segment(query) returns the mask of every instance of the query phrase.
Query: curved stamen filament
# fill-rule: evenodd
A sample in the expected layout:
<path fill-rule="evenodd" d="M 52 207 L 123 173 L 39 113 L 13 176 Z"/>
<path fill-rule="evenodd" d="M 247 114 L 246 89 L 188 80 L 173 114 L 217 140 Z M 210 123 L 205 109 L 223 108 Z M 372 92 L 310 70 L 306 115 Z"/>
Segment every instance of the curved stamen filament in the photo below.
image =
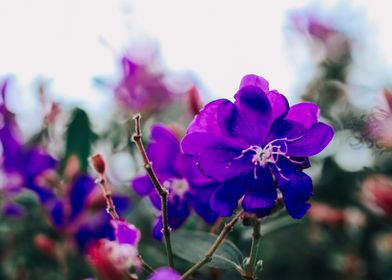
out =
<path fill-rule="evenodd" d="M 292 159 L 287 155 L 288 149 L 287 142 L 292 142 L 300 139 L 302 136 L 295 138 L 291 139 L 287 138 L 288 137 L 275 139 L 270 142 L 263 148 L 256 145 L 252 145 L 246 149 L 242 150 L 241 154 L 233 159 L 240 159 L 248 152 L 255 152 L 251 160 L 254 166 L 254 178 L 257 179 L 257 168 L 260 164 L 260 166 L 265 167 L 269 163 L 274 165 L 280 176 L 286 180 L 290 180 L 282 173 L 282 169 L 277 165 L 280 155 L 284 157 L 291 162 L 295 164 L 304 164 L 304 160 L 302 161 L 297 161 Z M 282 143 L 276 143 L 280 141 Z"/>

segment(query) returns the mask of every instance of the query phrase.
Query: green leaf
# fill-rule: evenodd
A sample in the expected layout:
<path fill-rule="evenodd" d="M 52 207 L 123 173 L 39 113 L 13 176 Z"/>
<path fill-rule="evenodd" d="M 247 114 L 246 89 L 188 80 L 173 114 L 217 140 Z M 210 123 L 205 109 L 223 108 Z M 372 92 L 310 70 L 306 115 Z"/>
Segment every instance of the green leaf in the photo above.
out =
<path fill-rule="evenodd" d="M 172 236 L 172 243 L 174 254 L 183 259 L 192 263 L 196 263 L 204 258 L 206 254 L 217 237 L 216 235 L 206 232 L 182 230 L 174 233 Z M 241 266 L 243 259 L 243 257 L 240 251 L 232 242 L 225 240 L 220 245 L 213 256 L 211 262 L 207 263 L 205 266 L 226 269 L 233 268 L 241 272 Z"/>
<path fill-rule="evenodd" d="M 66 133 L 66 146 L 65 155 L 62 164 L 62 170 L 64 170 L 66 163 L 70 156 L 75 155 L 79 160 L 81 171 L 86 171 L 88 166 L 88 158 L 91 152 L 91 145 L 97 138 L 96 134 L 92 131 L 89 119 L 87 114 L 83 109 L 76 108 L 73 112 L 72 116 L 67 128 Z"/>
<path fill-rule="evenodd" d="M 286 216 L 286 217 L 279 218 L 271 221 L 267 223 L 263 223 L 260 228 L 261 238 L 273 233 L 286 227 L 297 225 L 302 223 L 302 220 L 296 220 Z"/>

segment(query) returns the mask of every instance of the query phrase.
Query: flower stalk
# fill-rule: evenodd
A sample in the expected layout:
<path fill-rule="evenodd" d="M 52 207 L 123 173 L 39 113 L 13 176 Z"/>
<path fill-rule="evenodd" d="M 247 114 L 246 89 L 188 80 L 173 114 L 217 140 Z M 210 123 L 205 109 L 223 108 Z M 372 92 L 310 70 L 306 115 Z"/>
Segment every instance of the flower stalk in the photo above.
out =
<path fill-rule="evenodd" d="M 165 242 L 166 251 L 168 259 L 169 266 L 174 268 L 173 254 L 171 245 L 170 232 L 171 230 L 168 223 L 168 210 L 167 205 L 168 191 L 164 188 L 163 188 L 156 175 L 153 168 L 151 163 L 148 157 L 142 141 L 141 122 L 141 116 L 142 115 L 138 114 L 133 117 L 135 124 L 135 132 L 132 137 L 132 141 L 135 143 L 144 163 L 144 167 L 160 197 L 161 202 L 163 229 L 162 229 Z"/>
<path fill-rule="evenodd" d="M 120 218 L 115 208 L 115 206 L 112 198 L 112 194 L 107 183 L 105 176 L 105 163 L 102 156 L 103 155 L 97 154 L 90 158 L 91 163 L 93 167 L 98 174 L 98 177 L 96 181 L 101 187 L 103 193 L 104 199 L 105 197 L 107 207 L 106 210 L 114 220 L 116 220 Z"/>
<path fill-rule="evenodd" d="M 261 223 L 259 219 L 255 219 L 253 222 L 253 229 L 252 238 L 251 249 L 249 259 L 249 261 L 246 267 L 245 266 L 245 271 L 246 279 L 252 279 L 256 280 L 257 278 L 257 272 L 255 269 L 257 259 L 257 255 L 259 243 L 259 241 L 261 237 L 260 229 L 261 227 Z"/>
<path fill-rule="evenodd" d="M 194 265 L 187 271 L 182 275 L 181 280 L 184 280 L 191 276 L 191 275 L 203 266 L 212 260 L 213 255 L 220 245 L 224 240 L 226 236 L 233 228 L 243 213 L 242 209 L 240 212 L 236 214 L 232 220 L 224 226 L 224 227 L 213 244 L 212 245 L 206 254 L 204 258 Z"/>

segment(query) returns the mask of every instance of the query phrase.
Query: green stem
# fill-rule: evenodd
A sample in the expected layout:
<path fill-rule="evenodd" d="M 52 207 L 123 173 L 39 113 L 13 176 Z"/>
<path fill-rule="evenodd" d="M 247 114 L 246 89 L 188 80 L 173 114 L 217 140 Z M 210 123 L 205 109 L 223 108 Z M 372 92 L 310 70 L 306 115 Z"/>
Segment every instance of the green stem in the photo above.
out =
<path fill-rule="evenodd" d="M 182 280 L 186 279 L 199 269 L 204 265 L 212 260 L 212 258 L 215 252 L 219 246 L 224 240 L 226 236 L 232 229 L 236 223 L 239 219 L 243 212 L 243 210 L 242 210 L 237 214 L 236 214 L 232 220 L 227 224 L 225 226 L 220 233 L 215 241 L 212 245 L 209 250 L 206 254 L 204 258 L 194 265 L 187 271 L 183 274 L 181 278 Z"/>
<path fill-rule="evenodd" d="M 250 278 L 248 279 L 252 279 L 256 280 L 257 278 L 257 272 L 255 272 L 255 267 L 257 259 L 257 256 L 259 241 L 261 237 L 260 230 L 261 224 L 259 220 L 255 218 L 253 226 L 252 241 L 249 259 L 249 262 L 245 269 L 246 271 L 246 276 Z"/>
<path fill-rule="evenodd" d="M 140 263 L 141 261 L 142 267 L 145 271 L 149 273 L 153 273 L 154 271 L 154 270 L 150 265 L 146 263 L 140 254 L 138 256 Z"/>
<path fill-rule="evenodd" d="M 133 117 L 135 124 L 135 132 L 132 137 L 133 143 L 134 141 L 142 157 L 144 164 L 145 169 L 160 197 L 161 201 L 162 215 L 163 229 L 162 231 L 164 236 L 166 252 L 167 253 L 168 261 L 170 267 L 174 268 L 173 254 L 172 249 L 170 235 L 171 230 L 168 223 L 168 219 L 167 202 L 168 192 L 160 183 L 155 173 L 151 163 L 146 153 L 144 146 L 142 142 L 142 137 L 140 120 L 141 118 L 140 114 L 138 114 Z"/>

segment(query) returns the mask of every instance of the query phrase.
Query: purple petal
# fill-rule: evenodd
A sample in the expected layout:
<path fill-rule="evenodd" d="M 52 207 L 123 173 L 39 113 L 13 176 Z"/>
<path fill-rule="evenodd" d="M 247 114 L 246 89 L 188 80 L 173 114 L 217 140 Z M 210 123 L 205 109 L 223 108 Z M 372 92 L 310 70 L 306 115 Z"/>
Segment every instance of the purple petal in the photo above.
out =
<path fill-rule="evenodd" d="M 263 90 L 264 92 L 268 92 L 269 90 L 269 85 L 268 81 L 264 79 L 265 78 L 252 74 L 250 74 L 243 77 L 240 84 L 240 89 L 244 87 L 250 86 L 254 86 L 259 88 Z"/>
<path fill-rule="evenodd" d="M 122 214 L 126 214 L 129 209 L 131 206 L 131 200 L 129 197 L 129 196 L 121 194 L 113 194 L 112 196 L 113 202 L 116 208 L 116 210 L 119 214 L 121 216 Z"/>
<path fill-rule="evenodd" d="M 88 197 L 91 193 L 95 186 L 95 182 L 94 181 L 91 177 L 87 176 L 80 176 L 74 183 L 70 191 L 69 196 L 72 209 L 71 215 L 70 216 L 70 220 L 72 220 L 76 218 L 83 210 L 86 204 L 87 199 Z"/>
<path fill-rule="evenodd" d="M 26 172 L 28 176 L 32 176 L 33 177 L 38 175 L 49 169 L 52 169 L 56 167 L 57 161 L 52 157 L 39 148 L 35 148 L 31 150 L 30 150 L 26 156 L 25 160 L 26 168 Z"/>
<path fill-rule="evenodd" d="M 277 194 L 273 180 L 273 179 L 269 170 L 261 167 L 257 169 L 257 178 L 255 178 L 253 173 L 249 174 L 248 176 L 243 178 L 242 185 L 247 188 L 246 193 L 242 202 L 242 205 L 245 211 L 260 214 L 258 215 L 264 216 L 270 213 L 270 212 L 275 205 L 277 197 Z"/>
<path fill-rule="evenodd" d="M 272 141 L 272 140 L 284 138 L 292 139 L 296 139 L 304 135 L 307 131 L 307 129 L 301 124 L 297 122 L 289 120 L 283 119 L 285 120 L 279 120 L 275 122 L 274 123 L 271 127 L 268 138 L 268 142 Z"/>
<path fill-rule="evenodd" d="M 286 159 L 281 159 L 278 163 L 279 167 L 282 169 L 283 175 L 287 178 L 283 178 L 280 173 L 275 170 L 275 175 L 280 189 L 283 195 L 284 202 L 287 210 L 290 216 L 294 218 L 298 219 L 302 218 L 310 206 L 307 202 L 313 194 L 313 190 L 312 181 L 310 177 L 304 173 L 299 170 Z"/>
<path fill-rule="evenodd" d="M 213 180 L 205 176 L 200 170 L 197 166 L 197 162 L 195 158 L 190 156 L 187 156 L 184 161 L 186 168 L 185 177 L 190 184 L 193 188 L 201 186 L 205 186 L 210 184 L 214 182 Z"/>
<path fill-rule="evenodd" d="M 298 140 L 294 142 L 287 142 L 288 150 L 288 155 L 298 157 L 307 157 L 315 155 L 321 152 L 329 143 L 332 139 L 334 134 L 332 127 L 326 124 L 320 122 L 313 125 L 306 133 L 303 137 Z"/>
<path fill-rule="evenodd" d="M 64 204 L 61 200 L 57 200 L 53 205 L 51 210 L 50 211 L 50 215 L 52 219 L 52 221 L 55 227 L 59 228 L 63 228 L 66 222 L 65 219 L 65 209 Z"/>
<path fill-rule="evenodd" d="M 24 208 L 20 205 L 16 203 L 10 202 L 3 204 L 3 208 L 2 211 L 5 217 L 6 216 L 8 218 L 20 218 L 24 216 L 26 212 Z"/>
<path fill-rule="evenodd" d="M 195 132 L 208 132 L 217 135 L 222 135 L 218 123 L 218 119 L 217 115 L 219 106 L 225 102 L 230 102 L 226 99 L 220 99 L 209 103 L 206 105 L 204 107 L 194 119 L 188 127 L 187 134 Z"/>
<path fill-rule="evenodd" d="M 212 210 L 210 202 L 212 196 L 214 192 L 215 192 L 219 185 L 217 184 L 210 184 L 210 185 L 198 188 L 197 190 L 192 190 L 194 191 L 191 196 L 190 201 L 192 207 L 199 216 L 203 218 L 203 220 L 207 223 L 213 223 L 217 220 L 218 216 L 216 212 Z"/>
<path fill-rule="evenodd" d="M 319 108 L 316 104 L 309 102 L 302 102 L 291 107 L 285 119 L 295 121 L 302 124 L 302 125 L 308 129 L 314 124 L 317 123 L 319 114 Z"/>
<path fill-rule="evenodd" d="M 156 218 L 152 231 L 152 235 L 154 239 L 158 240 L 162 240 L 163 236 L 162 229 L 163 229 L 162 216 L 160 216 Z"/>
<path fill-rule="evenodd" d="M 245 190 L 241 176 L 235 178 L 227 181 L 217 189 L 217 190 L 213 195 L 211 199 L 211 207 L 215 212 L 221 216 L 230 216 L 237 207 L 238 205 L 238 200 L 245 194 Z"/>
<path fill-rule="evenodd" d="M 226 179 L 235 177 L 242 173 L 249 171 L 253 166 L 249 164 L 250 160 L 249 155 L 245 155 L 240 158 L 238 158 L 246 147 L 226 137 L 214 135 L 207 133 L 199 133 L 197 132 L 186 135 L 182 141 L 182 147 L 185 153 L 195 156 L 198 165 L 203 173 L 207 176 L 220 181 L 225 181 Z"/>
<path fill-rule="evenodd" d="M 230 102 L 224 102 L 219 106 L 218 117 L 219 125 L 223 135 L 235 138 L 236 140 L 249 145 L 257 145 L 261 146 L 264 142 L 270 127 L 272 120 L 272 109 L 268 98 L 265 92 L 258 87 L 248 86 L 240 89 L 235 96 L 236 101 L 235 101 L 234 105 Z"/>
<path fill-rule="evenodd" d="M 135 178 L 131 180 L 131 185 L 134 191 L 140 196 L 144 196 L 150 193 L 154 188 L 150 178 L 146 175 L 142 176 L 140 176 Z"/>
<path fill-rule="evenodd" d="M 180 274 L 178 273 L 174 270 L 170 268 L 164 267 L 165 268 L 160 268 L 155 271 L 148 279 L 149 280 L 180 280 L 181 278 Z"/>
<path fill-rule="evenodd" d="M 289 110 L 289 104 L 285 96 L 281 94 L 277 91 L 275 90 L 271 90 L 273 91 L 268 92 L 267 96 L 270 102 L 272 109 L 272 119 L 275 120 L 282 117 L 286 115 Z"/>
<path fill-rule="evenodd" d="M 132 224 L 128 224 L 125 220 L 112 220 L 111 223 L 114 229 L 115 239 L 118 243 L 123 244 L 130 244 L 136 247 L 140 239 L 141 235 L 140 231 L 133 225 Z"/>
<path fill-rule="evenodd" d="M 151 143 L 147 147 L 147 154 L 156 172 L 159 173 L 171 174 L 176 175 L 176 167 L 172 158 L 176 158 L 180 153 L 179 141 L 173 133 L 162 125 L 154 125 L 151 130 Z"/>

